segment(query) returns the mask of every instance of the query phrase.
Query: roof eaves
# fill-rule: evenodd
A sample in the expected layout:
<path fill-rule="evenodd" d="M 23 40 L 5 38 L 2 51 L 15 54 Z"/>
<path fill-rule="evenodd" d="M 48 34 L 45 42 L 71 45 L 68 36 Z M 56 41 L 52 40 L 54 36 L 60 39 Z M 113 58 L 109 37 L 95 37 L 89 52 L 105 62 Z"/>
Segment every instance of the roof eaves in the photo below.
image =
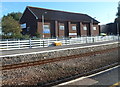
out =
<path fill-rule="evenodd" d="M 25 10 L 21 17 L 19 19 L 19 23 L 21 19 L 22 19 L 24 12 L 25 13 L 26 9 Z"/>
<path fill-rule="evenodd" d="M 30 6 L 27 7 L 30 12 L 34 15 L 37 20 L 38 18 L 34 13 L 29 7 Z"/>
<path fill-rule="evenodd" d="M 66 13 L 75 14 L 87 16 L 91 19 L 92 19 L 96 22 L 99 23 L 101 23 L 90 16 L 86 14 L 78 13 L 65 11 L 55 10 L 51 9 L 41 8 L 37 7 L 27 6 L 31 12 L 32 12 L 34 16 L 38 18 L 37 19 L 39 18 L 33 13 L 35 12 L 31 11 L 30 7 L 31 8 L 42 9 L 44 10 L 53 11 Z"/>
<path fill-rule="evenodd" d="M 51 11 L 59 12 L 68 13 L 81 15 L 85 15 L 86 14 L 74 12 L 65 11 L 57 10 L 49 9 L 36 7 L 28 6 L 26 7 L 32 8 L 41 9 Z"/>
<path fill-rule="evenodd" d="M 94 23 L 94 21 L 97 23 L 101 23 L 98 21 L 94 18 L 93 18 L 87 14 L 83 14 L 85 15 L 89 17 L 90 17 L 91 21 L 92 19 Z"/>

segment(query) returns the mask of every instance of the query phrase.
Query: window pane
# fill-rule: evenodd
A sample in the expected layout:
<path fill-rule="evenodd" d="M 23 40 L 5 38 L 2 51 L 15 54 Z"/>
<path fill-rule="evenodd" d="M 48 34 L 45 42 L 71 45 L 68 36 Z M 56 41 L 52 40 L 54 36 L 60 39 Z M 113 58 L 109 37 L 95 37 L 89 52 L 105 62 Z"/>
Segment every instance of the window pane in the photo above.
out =
<path fill-rule="evenodd" d="M 22 24 L 21 25 L 22 30 L 24 28 L 26 28 L 26 23 Z"/>
<path fill-rule="evenodd" d="M 44 25 L 43 33 L 50 33 L 50 30 L 49 25 Z"/>
<path fill-rule="evenodd" d="M 76 26 L 72 26 L 72 30 L 76 30 Z"/>
<path fill-rule="evenodd" d="M 61 24 L 59 28 L 61 29 L 59 30 L 64 30 L 64 26 L 62 25 Z"/>
<path fill-rule="evenodd" d="M 96 30 L 96 27 L 93 27 L 93 30 Z"/>
<path fill-rule="evenodd" d="M 87 27 L 85 26 L 84 25 L 83 30 L 87 30 Z"/>
<path fill-rule="evenodd" d="M 49 25 L 44 25 L 44 29 L 49 29 Z"/>

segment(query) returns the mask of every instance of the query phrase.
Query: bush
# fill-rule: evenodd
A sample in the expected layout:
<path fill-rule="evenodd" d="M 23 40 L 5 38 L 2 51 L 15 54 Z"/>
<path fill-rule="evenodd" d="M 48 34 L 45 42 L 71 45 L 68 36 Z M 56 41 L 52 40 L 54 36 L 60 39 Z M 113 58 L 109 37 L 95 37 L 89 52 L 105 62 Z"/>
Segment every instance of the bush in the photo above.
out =
<path fill-rule="evenodd" d="M 38 38 L 41 38 L 41 34 L 37 32 L 36 32 L 34 36 Z"/>
<path fill-rule="evenodd" d="M 21 35 L 23 36 L 19 39 L 29 39 L 30 37 L 30 35 Z"/>
<path fill-rule="evenodd" d="M 25 35 L 19 34 L 16 34 L 12 35 L 3 35 L 2 34 L 1 39 L 29 39 L 30 35 Z"/>

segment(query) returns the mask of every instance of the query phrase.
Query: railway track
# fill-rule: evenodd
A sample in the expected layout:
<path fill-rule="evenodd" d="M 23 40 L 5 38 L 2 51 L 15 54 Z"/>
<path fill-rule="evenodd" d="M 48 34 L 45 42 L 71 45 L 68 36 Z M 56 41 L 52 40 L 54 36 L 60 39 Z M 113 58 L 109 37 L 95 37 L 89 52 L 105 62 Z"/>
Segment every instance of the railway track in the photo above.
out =
<path fill-rule="evenodd" d="M 9 65 L 2 66 L 2 70 L 7 70 L 19 68 L 31 66 L 40 65 L 54 62 L 66 60 L 71 59 L 84 57 L 93 55 L 106 53 L 109 52 L 120 49 L 118 48 L 112 48 L 110 49 L 102 50 L 93 52 L 85 53 L 80 54 L 76 55 L 67 56 L 63 57 L 54 58 L 41 60 L 39 61 L 29 62 L 21 63 L 17 64 Z"/>
<path fill-rule="evenodd" d="M 114 54 L 117 53 L 120 47 L 113 46 L 114 48 L 111 47 L 103 50 L 95 51 L 88 52 L 75 55 L 66 56 L 53 58 L 49 58 L 41 60 L 31 62 L 17 63 L 19 64 L 3 65 L 1 68 L 1 69 L 3 72 L 6 79 L 2 82 L 5 82 L 2 84 L 19 84 L 19 80 L 24 77 L 22 77 L 24 72 L 25 72 L 25 76 L 31 77 L 31 79 L 30 79 L 26 77 L 26 80 L 27 78 L 29 82 L 24 82 L 24 80 L 20 80 L 25 84 L 30 84 L 36 85 L 37 83 L 37 87 L 46 86 L 46 87 L 51 86 L 57 85 L 57 84 L 71 80 L 82 76 L 89 75 L 114 66 L 118 65 L 118 61 L 116 57 L 117 57 L 118 54 Z M 11 77 L 16 77 L 17 80 L 14 81 L 17 83 L 14 83 L 10 82 Z M 30 73 L 37 74 L 35 78 L 33 75 L 33 78 Z M 92 66 L 96 64 L 96 62 L 98 63 L 95 67 L 91 67 Z M 64 64 L 69 64 L 64 67 L 66 68 L 63 68 L 64 66 Z M 87 65 L 89 61 L 90 68 L 88 65 L 87 67 Z M 72 70 L 69 73 L 69 69 L 74 69 Z M 101 62 L 101 60 L 105 60 L 105 62 Z M 71 66 L 73 65 L 71 64 L 76 64 L 76 66 Z M 56 73 L 58 73 L 57 75 L 53 75 Z M 13 75 L 9 77 L 9 74 Z M 37 81 L 33 79 L 38 79 L 38 81 Z M 42 71 L 42 73 L 38 73 L 41 71 Z M 67 66 L 71 65 L 70 67 Z M 9 58 L 10 57 L 6 58 L 9 59 Z M 19 75 L 19 77 L 16 76 Z M 12 82 L 14 80 L 13 78 Z M 45 78 L 46 75 L 46 80 Z M 77 64 L 76 62 L 77 60 Z M 78 63 L 78 67 L 77 65 Z M 84 67 L 85 65 L 85 69 Z M 52 77 L 52 81 L 51 79 Z M 115 57 L 112 57 L 113 56 Z M 8 61 L 9 63 L 9 60 Z M 91 61 L 92 60 L 94 61 Z M 112 64 L 113 63 L 115 64 Z M 39 72 L 36 72 L 37 71 Z M 78 73 L 75 73 L 76 72 Z"/>

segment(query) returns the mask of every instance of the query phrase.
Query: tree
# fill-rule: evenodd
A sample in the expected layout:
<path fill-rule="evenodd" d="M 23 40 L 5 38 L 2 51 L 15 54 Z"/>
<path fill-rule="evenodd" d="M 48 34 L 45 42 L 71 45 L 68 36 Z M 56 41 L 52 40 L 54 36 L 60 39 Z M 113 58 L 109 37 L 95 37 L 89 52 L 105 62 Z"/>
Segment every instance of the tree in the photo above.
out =
<path fill-rule="evenodd" d="M 118 8 L 117 17 L 114 22 L 115 23 L 117 24 L 117 27 L 119 30 L 120 33 L 120 0 L 118 3 Z"/>
<path fill-rule="evenodd" d="M 27 39 L 31 36 L 27 35 L 22 35 L 21 32 L 22 31 L 21 27 L 19 23 L 19 19 L 21 18 L 22 14 L 23 13 L 17 12 L 16 13 L 14 12 L 10 13 L 6 14 L 8 15 L 2 17 L 2 22 L 1 20 L 2 28 L 2 38 L 5 39 Z"/>
<path fill-rule="evenodd" d="M 12 38 L 16 38 L 21 36 L 21 30 L 22 30 L 19 23 L 15 20 L 14 20 L 12 16 L 4 16 L 2 20 L 2 32 L 4 36 L 8 36 Z"/>
<path fill-rule="evenodd" d="M 120 0 L 118 4 L 118 9 L 117 16 L 120 17 Z"/>
<path fill-rule="evenodd" d="M 118 11 L 116 15 L 117 15 L 117 18 L 115 20 L 116 23 L 120 23 L 120 0 L 118 3 Z"/>
<path fill-rule="evenodd" d="M 9 14 L 6 16 L 11 16 L 14 20 L 19 21 L 20 17 L 21 19 L 22 13 L 20 12 L 15 12 L 17 13 L 13 12 L 11 13 L 7 13 Z"/>

